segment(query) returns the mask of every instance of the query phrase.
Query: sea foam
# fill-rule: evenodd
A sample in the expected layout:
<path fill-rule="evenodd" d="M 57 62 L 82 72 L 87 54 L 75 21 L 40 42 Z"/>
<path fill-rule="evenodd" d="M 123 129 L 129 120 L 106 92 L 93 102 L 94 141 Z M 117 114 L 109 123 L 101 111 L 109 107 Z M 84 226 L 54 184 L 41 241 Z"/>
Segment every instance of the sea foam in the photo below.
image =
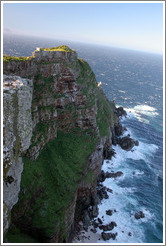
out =
<path fill-rule="evenodd" d="M 106 178 L 102 184 L 106 187 L 112 189 L 112 193 L 108 192 L 108 199 L 103 199 L 99 205 L 99 213 L 98 217 L 102 219 L 104 226 L 112 221 L 115 221 L 117 225 L 114 229 L 107 232 L 118 233 L 115 240 L 111 239 L 106 242 L 109 243 L 140 243 L 144 242 L 145 238 L 144 231 L 141 225 L 145 223 L 153 223 L 154 215 L 145 207 L 140 206 L 136 194 L 138 188 L 133 186 L 133 180 L 141 178 L 145 174 L 141 167 L 139 169 L 134 166 L 132 167 L 129 161 L 139 161 L 143 159 L 144 163 L 148 163 L 148 161 L 155 153 L 158 148 L 158 146 L 154 144 L 149 144 L 145 142 L 141 138 L 141 141 L 139 140 L 139 146 L 135 146 L 132 151 L 126 151 L 122 149 L 117 145 L 112 147 L 116 153 L 111 160 L 104 160 L 102 167 L 103 172 L 113 172 L 122 171 L 123 175 L 119 177 L 115 178 Z M 145 217 L 138 220 L 134 216 L 137 211 L 142 211 L 145 215 Z M 133 130 L 129 129 L 125 132 L 124 132 L 123 136 L 130 134 L 134 139 L 138 139 L 134 134 Z M 110 210 L 109 209 L 117 211 L 110 216 L 106 214 L 106 210 Z M 130 187 L 121 185 L 125 183 L 126 179 L 129 180 Z M 96 232 L 100 233 L 103 231 L 98 228 Z M 100 243 L 105 243 L 104 239 L 97 242 Z M 125 117 L 123 120 L 125 123 Z"/>

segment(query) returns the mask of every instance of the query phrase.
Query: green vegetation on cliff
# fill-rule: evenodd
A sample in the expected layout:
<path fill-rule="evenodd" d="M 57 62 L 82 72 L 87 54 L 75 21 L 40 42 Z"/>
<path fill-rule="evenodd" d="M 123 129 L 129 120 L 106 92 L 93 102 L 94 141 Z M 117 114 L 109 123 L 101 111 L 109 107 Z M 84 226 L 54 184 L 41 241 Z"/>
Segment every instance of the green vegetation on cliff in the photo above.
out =
<path fill-rule="evenodd" d="M 22 222 L 26 232 L 26 226 L 31 226 L 32 230 L 42 232 L 44 238 L 50 238 L 56 230 L 58 228 L 60 228 L 60 234 L 64 239 L 65 231 L 64 218 L 67 210 L 72 203 L 74 198 L 74 195 L 80 181 L 85 178 L 84 175 L 86 168 L 87 170 L 88 156 L 94 151 L 95 145 L 95 137 L 93 138 L 89 136 L 88 131 L 83 131 L 79 129 L 76 129 L 69 133 L 66 133 L 59 131 L 56 139 L 48 143 L 42 151 L 38 159 L 34 161 L 31 160 L 27 157 L 24 158 L 24 170 L 22 174 L 21 189 L 19 197 L 19 203 L 14 206 L 13 213 L 13 223 L 16 219 L 16 226 L 22 228 Z"/>
<path fill-rule="evenodd" d="M 53 47 L 47 48 L 41 48 L 41 50 L 46 51 L 54 51 L 69 52 L 74 53 L 75 51 L 67 46 L 66 45 L 62 45 L 62 46 Z"/>
<path fill-rule="evenodd" d="M 13 243 L 37 243 L 39 242 L 32 237 L 31 236 L 24 233 L 21 233 L 19 229 L 13 226 L 13 228 L 10 228 L 10 229 L 7 233 L 5 237 L 6 242 Z"/>
<path fill-rule="evenodd" d="M 95 105 L 95 100 L 96 94 L 95 96 L 95 91 L 97 87 L 97 83 L 96 80 L 95 75 L 92 70 L 88 63 L 82 59 L 78 59 L 77 68 L 78 66 L 79 72 L 79 76 L 77 80 L 77 81 L 81 88 L 81 90 L 88 100 L 89 104 L 89 107 L 91 107 Z"/>
<path fill-rule="evenodd" d="M 108 101 L 108 100 L 102 91 L 99 88 L 97 95 L 97 105 L 98 109 L 97 116 L 97 122 L 99 129 L 100 135 L 101 137 L 108 136 L 109 138 L 111 127 L 113 128 L 114 124 L 117 123 L 117 119 L 118 120 L 115 114 L 114 115 L 115 106 L 112 102 Z"/>
<path fill-rule="evenodd" d="M 28 61 L 32 59 L 32 56 L 28 57 L 18 57 L 6 55 L 4 55 L 3 58 L 3 62 L 8 63 L 6 62 L 14 61 L 18 62 L 23 61 Z"/>

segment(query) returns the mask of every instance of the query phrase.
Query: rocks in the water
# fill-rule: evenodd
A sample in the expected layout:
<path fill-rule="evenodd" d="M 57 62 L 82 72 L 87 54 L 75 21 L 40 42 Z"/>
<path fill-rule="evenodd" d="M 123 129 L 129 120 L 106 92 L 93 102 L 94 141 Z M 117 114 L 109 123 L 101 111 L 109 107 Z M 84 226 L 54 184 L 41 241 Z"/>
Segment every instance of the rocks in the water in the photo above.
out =
<path fill-rule="evenodd" d="M 145 216 L 143 212 L 142 211 L 138 211 L 140 212 L 135 213 L 135 217 L 137 220 L 141 218 L 144 218 Z"/>
<path fill-rule="evenodd" d="M 113 190 L 109 188 L 107 188 L 107 192 L 113 193 Z"/>
<path fill-rule="evenodd" d="M 109 197 L 106 190 L 106 187 L 102 187 L 101 189 L 97 190 L 97 194 L 100 200 L 104 199 L 108 199 Z"/>
<path fill-rule="evenodd" d="M 111 237 L 114 241 L 116 239 L 117 233 L 108 233 L 102 232 L 101 235 L 102 237 L 105 241 L 111 239 Z"/>
<path fill-rule="evenodd" d="M 103 223 L 101 219 L 99 218 L 98 217 L 98 221 L 101 225 Z"/>
<path fill-rule="evenodd" d="M 130 151 L 135 145 L 138 146 L 139 144 L 139 142 L 138 141 L 134 141 L 130 136 L 131 135 L 128 135 L 120 139 L 119 140 L 119 144 L 121 147 L 123 149 L 127 151 Z"/>
<path fill-rule="evenodd" d="M 106 210 L 106 214 L 111 216 L 113 212 L 112 210 Z"/>
<path fill-rule="evenodd" d="M 129 231 L 128 236 L 132 236 L 132 233 L 130 232 Z"/>
<path fill-rule="evenodd" d="M 109 231 L 113 229 L 113 228 L 117 226 L 116 222 L 113 222 L 112 220 L 112 222 L 106 225 L 101 225 L 98 227 L 104 231 Z"/>
<path fill-rule="evenodd" d="M 102 182 L 107 178 L 115 178 L 119 177 L 123 175 L 123 172 L 119 171 L 114 173 L 114 172 L 109 173 L 111 172 L 104 172 L 102 169 L 101 173 L 98 178 L 98 182 Z"/>
<path fill-rule="evenodd" d="M 116 108 L 115 114 L 116 113 L 118 117 L 127 116 L 127 114 L 125 110 L 124 111 L 123 107 L 120 107 Z"/>
<path fill-rule="evenodd" d="M 105 178 L 115 178 L 119 177 L 123 175 L 123 172 L 119 171 L 117 172 L 113 173 L 115 172 L 110 173 L 108 172 L 105 173 Z"/>
<path fill-rule="evenodd" d="M 135 143 L 135 146 L 139 146 L 139 143 L 137 139 L 134 143 Z"/>

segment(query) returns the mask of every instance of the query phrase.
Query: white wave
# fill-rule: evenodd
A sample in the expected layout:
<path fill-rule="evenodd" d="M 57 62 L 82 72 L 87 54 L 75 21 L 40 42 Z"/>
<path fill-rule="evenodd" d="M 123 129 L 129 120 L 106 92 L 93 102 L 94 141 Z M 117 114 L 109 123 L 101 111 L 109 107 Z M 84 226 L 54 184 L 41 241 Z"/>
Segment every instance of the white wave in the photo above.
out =
<path fill-rule="evenodd" d="M 115 240 L 111 239 L 106 242 L 109 243 L 140 243 L 144 242 L 144 229 L 140 225 L 145 223 L 149 223 L 153 224 L 154 219 L 154 215 L 148 210 L 144 207 L 140 207 L 139 202 L 135 196 L 134 192 L 138 192 L 136 187 L 124 187 L 120 186 L 125 183 L 122 181 L 126 179 L 131 179 L 131 184 L 135 178 L 139 179 L 144 173 L 139 165 L 138 169 L 131 165 L 131 160 L 144 160 L 146 164 L 150 167 L 151 159 L 154 155 L 158 148 L 158 146 L 154 144 L 147 144 L 145 139 L 139 139 L 134 134 L 133 130 L 128 128 L 127 131 L 124 132 L 123 137 L 130 134 L 133 139 L 138 139 L 139 141 L 139 146 L 134 146 L 132 151 L 127 151 L 123 150 L 120 146 L 113 146 L 116 153 L 111 160 L 104 160 L 102 168 L 103 172 L 113 172 L 122 171 L 123 175 L 114 179 L 112 178 L 107 178 L 103 183 L 103 185 L 109 188 L 113 191 L 112 193 L 108 192 L 108 199 L 103 199 L 101 203 L 98 207 L 99 209 L 99 218 L 102 219 L 104 226 L 114 220 L 118 225 L 110 232 L 114 233 L 118 232 L 118 234 Z M 156 109 L 147 105 L 143 105 L 143 108 L 135 107 L 132 112 L 128 112 L 127 117 L 133 118 L 134 117 L 139 117 L 136 114 L 136 110 L 142 112 L 149 112 L 154 113 Z M 138 220 L 135 217 L 135 212 L 142 211 L 145 215 L 145 217 Z M 111 216 L 107 215 L 106 212 L 107 209 L 116 210 Z M 102 238 L 98 243 L 106 243 Z M 98 227 L 97 231 L 101 234 L 102 230 L 101 231 Z M 123 117 L 122 121 L 126 119 Z"/>
<path fill-rule="evenodd" d="M 98 205 L 99 209 L 99 218 L 102 219 L 104 226 L 112 221 L 115 221 L 117 225 L 111 232 L 114 233 L 118 232 L 118 234 L 115 241 L 111 239 L 106 242 L 111 243 L 139 243 L 143 242 L 144 234 L 141 228 L 135 223 L 133 223 L 133 218 L 128 207 L 130 206 L 133 208 L 138 207 L 138 203 L 136 199 L 132 198 L 129 194 L 134 192 L 137 190 L 135 189 L 130 187 L 128 188 L 124 187 L 124 188 L 121 187 L 115 182 L 111 179 L 106 179 L 110 181 L 108 182 L 104 182 L 104 185 L 107 185 L 113 189 L 113 193 L 109 194 L 109 198 L 107 199 L 102 200 L 102 203 Z M 106 210 L 107 210 L 110 209 L 113 211 L 113 214 L 110 216 L 106 214 Z M 98 233 L 100 233 L 103 231 L 98 228 Z M 101 240 L 97 242 L 104 243 L 104 242 L 105 241 Z M 128 234 L 131 233 L 131 236 Z"/>
<path fill-rule="evenodd" d="M 126 93 L 126 91 L 121 90 L 117 90 L 121 93 Z"/>
<path fill-rule="evenodd" d="M 149 222 L 153 224 L 153 220 L 155 217 L 156 216 L 152 213 L 146 208 L 145 207 L 141 207 L 140 209 L 136 211 L 132 211 L 131 214 L 133 222 L 134 223 L 138 225 L 139 224 L 145 223 Z M 145 217 L 143 218 L 141 218 L 137 220 L 135 217 L 135 213 L 139 211 L 142 211 L 144 213 Z"/>
<path fill-rule="evenodd" d="M 125 108 L 125 109 L 127 112 L 127 117 L 129 118 L 136 117 L 139 121 L 149 124 L 149 120 L 144 118 L 143 116 L 154 117 L 160 114 L 158 113 L 156 108 L 146 105 L 137 105 L 132 108 Z"/>
<path fill-rule="evenodd" d="M 125 192 L 125 194 L 129 193 L 133 193 L 137 191 L 138 190 L 134 187 L 120 187 L 119 192 L 119 194 L 124 194 Z"/>
<path fill-rule="evenodd" d="M 133 176 L 137 176 L 144 175 L 144 172 L 140 170 L 134 170 L 132 173 Z"/>
<path fill-rule="evenodd" d="M 143 112 L 148 111 L 155 111 L 157 110 L 153 107 L 146 105 L 138 105 L 134 107 L 134 109 L 140 111 L 145 111 Z"/>

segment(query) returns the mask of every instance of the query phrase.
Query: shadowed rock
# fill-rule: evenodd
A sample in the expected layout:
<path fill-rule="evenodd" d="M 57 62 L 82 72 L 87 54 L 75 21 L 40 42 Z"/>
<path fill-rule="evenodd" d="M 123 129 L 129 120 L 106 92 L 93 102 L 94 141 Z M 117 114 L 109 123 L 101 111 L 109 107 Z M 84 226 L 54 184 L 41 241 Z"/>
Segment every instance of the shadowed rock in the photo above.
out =
<path fill-rule="evenodd" d="M 106 210 L 106 214 L 110 216 L 114 213 L 113 212 L 112 210 Z"/>
<path fill-rule="evenodd" d="M 119 177 L 123 175 L 123 172 L 119 171 L 118 172 L 112 173 L 106 172 L 105 174 L 105 178 L 115 178 Z"/>
<path fill-rule="evenodd" d="M 125 126 L 124 128 L 120 123 L 116 125 L 115 128 L 115 132 L 116 136 L 118 136 L 122 135 L 125 130 L 126 132 L 126 130 Z"/>
<path fill-rule="evenodd" d="M 109 197 L 106 190 L 106 187 L 102 187 L 101 189 L 97 191 L 97 194 L 100 200 L 104 199 L 108 199 Z"/>
<path fill-rule="evenodd" d="M 101 235 L 102 237 L 105 241 L 111 239 L 111 237 L 114 241 L 116 239 L 117 233 L 108 233 L 102 232 Z"/>
<path fill-rule="evenodd" d="M 124 111 L 123 107 L 120 107 L 116 108 L 115 114 L 116 113 L 118 117 L 127 116 L 127 114 L 125 110 Z"/>
<path fill-rule="evenodd" d="M 135 213 L 135 217 L 137 220 L 141 218 L 144 218 L 145 216 L 143 212 L 142 211 L 138 211 L 140 212 Z"/>
<path fill-rule="evenodd" d="M 117 226 L 116 222 L 113 222 L 112 220 L 112 222 L 106 225 L 102 225 L 98 227 L 101 229 L 103 229 L 103 231 L 109 231 L 113 229 L 113 228 Z"/>
<path fill-rule="evenodd" d="M 134 146 L 138 146 L 139 144 L 139 142 L 138 141 L 134 141 L 131 137 L 130 139 L 130 135 L 124 137 L 120 139 L 119 140 L 119 144 L 121 147 L 123 149 L 127 151 L 130 151 Z"/>
<path fill-rule="evenodd" d="M 107 178 L 115 178 L 119 177 L 123 175 L 123 172 L 119 171 L 118 172 L 114 172 L 110 173 L 111 172 L 104 172 L 102 169 L 101 173 L 98 178 L 98 182 L 105 182 L 103 181 Z"/>

